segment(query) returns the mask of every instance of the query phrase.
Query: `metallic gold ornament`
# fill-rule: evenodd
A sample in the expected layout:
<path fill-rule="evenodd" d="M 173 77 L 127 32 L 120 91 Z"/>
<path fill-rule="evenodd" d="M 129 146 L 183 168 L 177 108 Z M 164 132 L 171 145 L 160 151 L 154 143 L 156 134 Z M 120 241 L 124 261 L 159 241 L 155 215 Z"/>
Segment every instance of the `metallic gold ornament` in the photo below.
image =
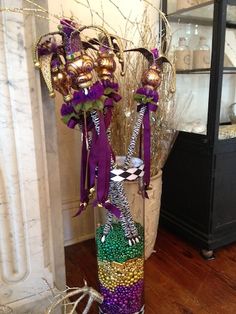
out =
<path fill-rule="evenodd" d="M 92 58 L 85 53 L 79 52 L 78 52 L 71 55 L 67 56 L 68 63 L 67 67 L 67 71 L 69 75 L 74 78 L 73 80 L 73 84 L 77 86 L 79 87 L 77 88 L 86 88 L 92 85 L 92 72 L 94 68 L 94 64 Z"/>
<path fill-rule="evenodd" d="M 69 75 L 66 73 L 64 65 L 61 64 L 60 66 L 56 65 L 51 67 L 52 76 L 52 80 L 53 88 L 62 94 L 65 101 L 67 102 L 71 100 L 72 99 L 71 88 L 72 81 Z"/>
<path fill-rule="evenodd" d="M 145 88 L 156 89 L 160 86 L 161 82 L 161 73 L 160 69 L 159 69 L 154 65 L 152 65 L 148 70 L 144 71 L 144 72 L 141 79 L 142 84 Z"/>
<path fill-rule="evenodd" d="M 116 64 L 114 58 L 114 54 L 108 51 L 104 51 L 106 52 L 99 52 L 99 55 L 96 61 L 95 66 L 96 69 L 99 77 L 100 78 L 105 80 L 108 79 L 110 80 L 114 78 L 114 73 L 116 69 Z"/>

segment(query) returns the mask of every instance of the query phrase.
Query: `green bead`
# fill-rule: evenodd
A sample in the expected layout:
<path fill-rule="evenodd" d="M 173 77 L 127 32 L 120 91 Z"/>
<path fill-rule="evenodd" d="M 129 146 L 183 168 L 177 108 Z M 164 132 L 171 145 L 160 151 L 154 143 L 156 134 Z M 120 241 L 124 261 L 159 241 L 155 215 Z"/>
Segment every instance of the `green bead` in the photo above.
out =
<path fill-rule="evenodd" d="M 144 229 L 140 224 L 136 223 L 136 226 L 138 230 L 140 238 L 140 242 L 130 247 L 127 240 L 124 235 L 124 232 L 121 226 L 120 222 L 116 223 L 113 223 L 113 227 L 107 237 L 105 243 L 102 243 L 101 240 L 103 233 L 104 226 L 99 227 L 96 232 L 96 238 L 97 248 L 98 260 L 103 261 L 109 261 L 124 262 L 131 259 L 138 257 L 142 257 L 144 253 Z"/>

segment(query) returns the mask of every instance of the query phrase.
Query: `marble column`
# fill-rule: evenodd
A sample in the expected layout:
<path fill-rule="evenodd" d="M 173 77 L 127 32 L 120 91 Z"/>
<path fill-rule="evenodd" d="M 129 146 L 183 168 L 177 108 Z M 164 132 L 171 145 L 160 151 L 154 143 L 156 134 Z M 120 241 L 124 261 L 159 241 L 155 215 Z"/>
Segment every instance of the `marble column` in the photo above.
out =
<path fill-rule="evenodd" d="M 55 120 L 54 103 L 48 99 L 47 92 L 42 91 L 39 74 L 33 67 L 32 58 L 32 46 L 37 36 L 47 30 L 47 20 L 36 20 L 32 17 L 11 13 L 5 13 L 0 16 L 0 156 L 0 306 L 8 306 L 13 309 L 15 313 L 43 313 L 51 297 L 51 293 L 46 282 L 54 289 L 63 289 L 65 282 L 62 217 L 61 210 L 60 187 L 57 142 Z M 22 0 L 14 0 L 10 4 L 12 8 L 24 5 Z M 9 6 L 9 1 L 0 1 L 0 6 L 5 7 Z M 46 5 L 46 1 L 40 1 L 40 4 Z"/>

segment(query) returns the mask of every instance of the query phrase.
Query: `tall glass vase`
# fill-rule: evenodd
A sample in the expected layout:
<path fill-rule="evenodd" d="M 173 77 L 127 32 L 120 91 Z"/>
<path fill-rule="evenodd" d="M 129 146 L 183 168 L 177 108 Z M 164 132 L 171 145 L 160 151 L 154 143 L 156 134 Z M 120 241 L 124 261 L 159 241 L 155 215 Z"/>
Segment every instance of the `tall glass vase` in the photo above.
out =
<path fill-rule="evenodd" d="M 144 203 L 142 183 L 143 169 L 143 162 L 137 158 L 133 158 L 128 169 L 123 168 L 125 157 L 117 157 L 116 165 L 111 172 L 111 176 L 109 198 L 110 202 L 120 210 L 120 218 L 116 217 L 110 212 L 101 207 L 97 207 L 95 216 L 96 224 L 96 239 L 97 253 L 98 273 L 100 292 L 105 299 L 99 309 L 101 314 L 129 314 L 144 313 Z M 135 181 L 137 186 L 137 192 L 134 197 L 140 200 L 134 203 L 139 207 L 135 213 L 139 212 L 134 221 L 130 211 L 130 205 L 126 195 L 126 186 L 125 181 Z"/>

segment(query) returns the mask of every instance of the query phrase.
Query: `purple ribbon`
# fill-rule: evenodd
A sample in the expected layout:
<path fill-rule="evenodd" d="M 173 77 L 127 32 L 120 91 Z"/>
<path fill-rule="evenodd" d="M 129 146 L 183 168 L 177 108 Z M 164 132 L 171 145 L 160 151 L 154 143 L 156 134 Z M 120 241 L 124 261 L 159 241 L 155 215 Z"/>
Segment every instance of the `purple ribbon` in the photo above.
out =
<path fill-rule="evenodd" d="M 120 218 L 121 212 L 119 208 L 118 208 L 114 205 L 108 201 L 100 203 L 96 200 L 93 202 L 93 206 L 95 207 L 100 205 L 105 208 L 118 218 Z"/>
<path fill-rule="evenodd" d="M 93 133 L 91 148 L 89 157 L 90 179 L 90 186 L 95 186 L 95 177 L 97 173 L 97 198 L 95 202 L 94 201 L 94 206 L 100 204 L 116 215 L 118 218 L 119 214 L 119 210 L 112 204 L 107 201 L 108 197 L 109 189 L 110 175 L 110 171 L 112 151 L 107 138 L 104 117 L 102 113 L 99 113 L 99 119 L 100 131 L 99 136 L 94 128 Z"/>
<path fill-rule="evenodd" d="M 158 59 L 159 55 L 159 52 L 157 48 L 153 48 L 152 50 L 151 48 L 152 55 L 153 53 L 154 60 Z"/>
<path fill-rule="evenodd" d="M 90 171 L 88 163 L 88 153 L 86 137 L 87 136 L 86 132 L 90 131 L 94 127 L 89 118 L 87 116 L 87 131 L 85 128 L 85 124 L 81 125 L 83 137 L 82 138 L 82 146 L 81 163 L 80 184 L 80 205 L 78 210 L 74 216 L 73 217 L 80 215 L 82 211 L 86 209 L 87 206 L 89 201 L 89 197 L 90 189 L 93 186 L 90 186 Z M 87 177 L 87 187 L 86 184 L 86 175 Z"/>
<path fill-rule="evenodd" d="M 113 101 L 111 98 L 106 98 L 105 102 L 104 103 L 104 107 L 106 111 L 105 114 L 104 118 L 105 120 L 105 126 L 107 130 L 111 122 L 112 117 Z"/>
<path fill-rule="evenodd" d="M 114 106 L 114 102 L 116 102 L 116 103 L 120 101 L 122 97 L 117 93 L 115 93 L 118 91 L 119 87 L 118 83 L 113 82 L 107 79 L 108 80 L 102 80 L 101 82 L 104 88 L 104 91 L 106 88 L 110 88 L 114 90 L 115 92 L 112 92 L 107 95 L 104 95 L 107 97 L 105 101 L 104 102 L 104 108 L 106 108 L 105 119 L 105 125 L 106 129 L 108 128 L 111 122 L 112 116 L 112 110 Z"/>
<path fill-rule="evenodd" d="M 143 124 L 144 127 L 143 132 L 143 148 L 144 152 L 143 157 L 145 167 L 144 168 L 144 183 L 145 189 L 147 189 L 150 183 L 150 174 L 151 154 L 151 150 L 150 152 L 151 146 L 151 136 L 150 117 L 150 111 L 151 111 L 155 112 L 157 109 L 157 105 L 152 103 L 149 103 L 145 104 L 139 104 L 137 110 L 139 111 L 144 105 L 146 108 L 144 115 Z M 148 196 L 146 192 L 144 197 L 148 198 Z"/>
<path fill-rule="evenodd" d="M 88 204 L 84 205 L 86 204 L 81 204 L 79 207 L 79 208 L 75 215 L 72 216 L 74 217 L 79 216 L 82 212 L 83 211 L 86 209 L 87 205 Z"/>
<path fill-rule="evenodd" d="M 74 216 L 74 217 L 80 215 L 83 210 L 85 210 L 88 204 L 89 199 L 89 195 L 90 185 L 89 186 L 90 181 L 88 177 L 88 185 L 86 188 L 86 178 L 87 174 L 89 177 L 89 171 L 87 162 L 88 158 L 88 153 L 86 141 L 86 131 L 83 127 L 82 149 L 81 162 L 80 185 L 80 201 L 81 205 L 80 205 L 79 209 Z"/>

